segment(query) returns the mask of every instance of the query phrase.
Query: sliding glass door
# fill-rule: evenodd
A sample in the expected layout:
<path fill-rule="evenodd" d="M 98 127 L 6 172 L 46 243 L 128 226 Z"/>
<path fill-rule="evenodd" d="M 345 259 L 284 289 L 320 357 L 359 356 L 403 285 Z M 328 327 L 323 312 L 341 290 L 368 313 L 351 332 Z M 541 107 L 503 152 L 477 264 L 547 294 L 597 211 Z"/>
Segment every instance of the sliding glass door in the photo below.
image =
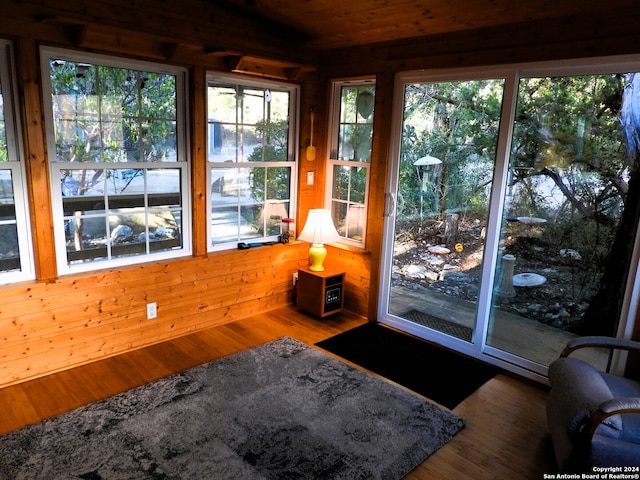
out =
<path fill-rule="evenodd" d="M 615 64 L 542 65 L 537 68 L 406 74 L 398 76 L 392 157 L 386 217 L 380 321 L 466 353 L 544 377 L 548 364 L 556 358 L 568 340 L 582 334 L 616 335 L 624 325 L 619 325 L 619 317 L 632 317 L 630 301 L 634 278 L 636 223 L 639 200 L 637 138 L 640 107 L 640 73 L 640 63 L 628 62 Z M 609 359 L 601 354 L 595 358 L 604 368 Z"/>

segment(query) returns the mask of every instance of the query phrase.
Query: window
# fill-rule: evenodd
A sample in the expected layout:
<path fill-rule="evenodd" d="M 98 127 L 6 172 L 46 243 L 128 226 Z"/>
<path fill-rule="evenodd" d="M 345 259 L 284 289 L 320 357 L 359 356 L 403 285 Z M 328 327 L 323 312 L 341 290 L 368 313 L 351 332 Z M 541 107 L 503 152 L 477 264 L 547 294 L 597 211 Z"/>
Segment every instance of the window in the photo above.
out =
<path fill-rule="evenodd" d="M 337 82 L 333 83 L 332 101 L 331 144 L 328 165 L 328 177 L 331 182 L 327 191 L 329 208 L 339 234 L 349 243 L 363 247 L 366 223 L 367 197 L 371 155 L 375 94 L 375 85 L 373 80 L 360 80 L 351 82 Z"/>
<path fill-rule="evenodd" d="M 27 194 L 19 135 L 17 116 L 13 95 L 15 90 L 11 74 L 10 53 L 10 44 L 0 40 L 0 284 L 34 278 L 27 200 Z"/>
<path fill-rule="evenodd" d="M 295 212 L 291 192 L 295 192 L 297 139 L 296 119 L 297 115 L 298 87 L 266 81 L 254 82 L 232 76 L 220 76 L 210 75 L 208 79 L 208 158 L 210 181 L 210 209 L 209 250 L 236 248 L 238 242 L 276 241 L 281 231 L 282 219 L 289 217 Z"/>
<path fill-rule="evenodd" d="M 48 113 L 47 124 L 54 210 L 54 224 L 59 273 L 82 271 L 190 254 L 190 216 L 185 121 L 185 69 L 140 62 L 119 60 L 109 57 L 44 49 L 42 57 Z"/>

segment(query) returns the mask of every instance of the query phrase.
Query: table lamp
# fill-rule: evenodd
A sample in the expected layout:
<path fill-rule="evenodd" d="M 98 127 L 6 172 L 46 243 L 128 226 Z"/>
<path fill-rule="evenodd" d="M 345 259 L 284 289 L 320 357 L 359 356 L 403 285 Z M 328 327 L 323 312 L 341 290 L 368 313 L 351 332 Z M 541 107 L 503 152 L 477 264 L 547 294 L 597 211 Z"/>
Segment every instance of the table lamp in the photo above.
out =
<path fill-rule="evenodd" d="M 323 244 L 327 243 L 338 242 L 341 238 L 334 225 L 329 210 L 323 209 L 311 209 L 304 227 L 298 239 L 312 244 L 309 251 L 310 261 L 310 270 L 315 271 L 324 271 L 323 262 L 327 255 L 327 251 Z"/>

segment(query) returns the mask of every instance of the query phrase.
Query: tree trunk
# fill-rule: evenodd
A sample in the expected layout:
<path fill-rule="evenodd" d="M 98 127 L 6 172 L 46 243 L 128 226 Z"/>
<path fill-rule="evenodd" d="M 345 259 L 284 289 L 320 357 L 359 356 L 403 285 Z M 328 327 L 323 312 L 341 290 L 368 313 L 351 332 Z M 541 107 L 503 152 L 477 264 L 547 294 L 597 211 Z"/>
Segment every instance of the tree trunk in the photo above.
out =
<path fill-rule="evenodd" d="M 446 214 L 446 224 L 444 234 L 444 238 L 445 242 L 449 247 L 455 244 L 458 237 L 459 215 L 457 214 Z"/>
<path fill-rule="evenodd" d="M 623 95 L 621 117 L 630 165 L 630 173 L 629 186 L 625 202 L 625 207 L 612 245 L 610 249 L 598 291 L 592 299 L 575 332 L 583 335 L 600 335 L 615 336 L 624 298 L 633 251 L 636 233 L 640 218 L 640 75 L 631 74 Z"/>

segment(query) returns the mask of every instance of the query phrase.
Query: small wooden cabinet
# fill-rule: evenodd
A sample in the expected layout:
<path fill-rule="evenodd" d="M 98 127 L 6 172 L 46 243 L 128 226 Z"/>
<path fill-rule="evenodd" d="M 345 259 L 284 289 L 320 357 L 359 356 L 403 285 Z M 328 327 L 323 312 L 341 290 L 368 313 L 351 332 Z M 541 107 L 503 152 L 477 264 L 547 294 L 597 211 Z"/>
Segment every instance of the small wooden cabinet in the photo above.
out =
<path fill-rule="evenodd" d="M 341 311 L 344 304 L 344 280 L 345 272 L 330 269 L 326 269 L 322 272 L 312 271 L 308 268 L 303 268 L 298 270 L 297 299 L 297 306 L 301 309 L 317 316 L 322 317 Z"/>

